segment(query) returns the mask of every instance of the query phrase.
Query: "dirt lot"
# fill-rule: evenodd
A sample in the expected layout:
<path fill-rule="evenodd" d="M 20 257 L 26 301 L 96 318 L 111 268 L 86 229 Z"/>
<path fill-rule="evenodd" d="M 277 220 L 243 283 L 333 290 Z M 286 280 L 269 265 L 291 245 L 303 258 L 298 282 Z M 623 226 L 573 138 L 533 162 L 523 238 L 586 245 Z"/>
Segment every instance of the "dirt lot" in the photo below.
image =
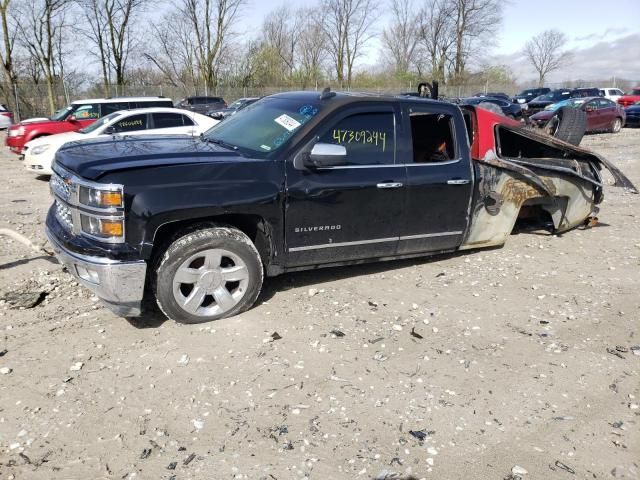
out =
<path fill-rule="evenodd" d="M 13 291 L 33 292 L 34 308 L 16 309 L 0 300 L 0 479 L 332 479 L 373 478 L 504 479 L 514 472 L 526 479 L 640 478 L 640 351 L 630 348 L 640 345 L 640 196 L 609 187 L 597 228 L 553 236 L 541 232 L 512 235 L 505 248 L 424 260 L 396 262 L 288 275 L 270 280 L 258 306 L 239 317 L 198 326 L 180 325 L 155 316 L 135 321 L 115 317 L 54 262 L 4 238 L 0 239 L 0 298 Z M 4 180 L 0 183 L 0 223 L 44 243 L 43 222 L 50 201 L 47 182 L 24 171 L 20 162 L 5 151 L 0 155 Z M 582 143 L 609 158 L 640 186 L 640 129 L 589 136 Z"/>

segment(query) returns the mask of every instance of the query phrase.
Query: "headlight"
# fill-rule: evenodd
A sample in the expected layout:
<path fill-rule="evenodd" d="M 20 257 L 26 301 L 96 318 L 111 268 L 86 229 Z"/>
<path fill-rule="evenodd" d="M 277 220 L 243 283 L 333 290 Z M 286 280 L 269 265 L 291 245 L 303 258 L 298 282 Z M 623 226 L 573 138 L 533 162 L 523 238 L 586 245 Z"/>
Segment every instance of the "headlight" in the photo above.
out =
<path fill-rule="evenodd" d="M 79 203 L 83 205 L 95 208 L 123 208 L 123 191 L 119 188 L 112 190 L 105 190 L 84 186 L 80 186 L 79 195 Z"/>
<path fill-rule="evenodd" d="M 80 214 L 81 222 L 81 230 L 88 235 L 102 239 L 108 239 L 112 241 L 116 241 L 124 237 L 124 219 L 120 218 L 104 218 L 92 216 L 90 215 Z"/>
<path fill-rule="evenodd" d="M 42 154 L 50 148 L 50 144 L 45 144 L 43 145 L 39 145 L 34 147 L 30 150 L 31 154 L 36 155 Z"/>
<path fill-rule="evenodd" d="M 25 130 L 23 126 L 20 126 L 16 128 L 10 128 L 8 134 L 9 138 L 10 137 L 20 136 L 23 135 Z"/>

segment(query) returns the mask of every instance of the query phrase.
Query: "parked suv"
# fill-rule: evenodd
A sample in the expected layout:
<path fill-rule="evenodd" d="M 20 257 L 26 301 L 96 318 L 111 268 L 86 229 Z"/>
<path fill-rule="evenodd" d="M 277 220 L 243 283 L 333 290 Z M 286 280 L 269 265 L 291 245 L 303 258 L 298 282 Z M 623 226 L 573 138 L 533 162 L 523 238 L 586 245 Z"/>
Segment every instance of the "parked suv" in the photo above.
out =
<path fill-rule="evenodd" d="M 528 103 L 537 97 L 548 93 L 551 91 L 550 88 L 543 87 L 545 88 L 540 88 L 528 89 L 524 90 L 518 94 L 513 98 L 513 103 L 520 103 L 518 104 Z"/>
<path fill-rule="evenodd" d="M 117 111 L 141 108 L 160 107 L 173 107 L 172 99 L 160 97 L 115 97 L 113 98 L 90 99 L 75 101 L 58 111 L 50 118 L 40 118 L 28 119 L 9 127 L 6 139 L 6 144 L 14 153 L 21 154 L 24 146 L 27 142 L 39 137 L 83 129 L 102 117 Z"/>
<path fill-rule="evenodd" d="M 212 96 L 193 96 L 191 97 L 187 97 L 183 99 L 175 105 L 176 107 L 193 111 L 204 114 L 211 110 L 222 109 L 227 108 L 227 104 L 222 97 Z"/>

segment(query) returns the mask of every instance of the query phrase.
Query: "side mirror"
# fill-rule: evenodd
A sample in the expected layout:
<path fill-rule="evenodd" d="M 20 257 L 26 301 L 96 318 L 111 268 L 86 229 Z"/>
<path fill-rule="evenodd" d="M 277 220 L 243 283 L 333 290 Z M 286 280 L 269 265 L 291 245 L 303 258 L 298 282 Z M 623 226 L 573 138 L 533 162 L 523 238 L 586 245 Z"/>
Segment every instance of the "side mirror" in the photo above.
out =
<path fill-rule="evenodd" d="M 103 134 L 106 135 L 112 135 L 116 133 L 116 131 L 115 127 L 111 125 L 111 126 L 106 127 L 103 131 Z"/>
<path fill-rule="evenodd" d="M 345 147 L 341 145 L 322 143 L 316 143 L 309 154 L 305 156 L 304 162 L 304 166 L 308 168 L 320 168 L 342 165 L 346 164 L 347 152 Z"/>
<path fill-rule="evenodd" d="M 72 115 L 67 118 L 68 121 L 73 122 L 77 121 L 77 119 L 75 115 Z"/>
<path fill-rule="evenodd" d="M 589 106 L 585 108 L 586 113 L 587 112 L 591 112 L 595 111 L 595 107 Z"/>

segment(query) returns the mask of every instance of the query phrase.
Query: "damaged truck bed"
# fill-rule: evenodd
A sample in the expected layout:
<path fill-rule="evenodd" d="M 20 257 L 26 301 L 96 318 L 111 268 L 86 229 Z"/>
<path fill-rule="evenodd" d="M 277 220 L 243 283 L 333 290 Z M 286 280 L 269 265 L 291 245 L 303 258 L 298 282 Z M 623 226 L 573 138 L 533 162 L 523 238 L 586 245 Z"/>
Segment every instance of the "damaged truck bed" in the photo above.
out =
<path fill-rule="evenodd" d="M 410 96 L 378 96 L 325 92 L 289 92 L 266 97 L 214 127 L 200 138 L 164 137 L 100 139 L 68 145 L 57 152 L 51 184 L 54 200 L 47 219 L 47 233 L 60 259 L 75 276 L 120 315 L 139 315 L 143 297 L 153 298 L 168 317 L 189 324 L 231 316 L 250 308 L 260 292 L 264 277 L 291 271 L 427 255 L 503 244 L 519 218 L 543 219 L 558 233 L 593 221 L 603 197 L 602 169 L 610 171 L 616 185 L 638 193 L 629 180 L 613 165 L 597 154 L 528 130 L 506 117 L 481 109 Z"/>
<path fill-rule="evenodd" d="M 601 172 L 603 168 L 609 171 L 615 185 L 637 194 L 637 189 L 619 169 L 600 155 L 524 127 L 517 123 L 507 121 L 501 116 L 488 111 L 471 107 L 466 109 L 467 123 L 470 128 L 474 166 L 476 177 L 471 226 L 465 242 L 460 248 L 464 249 L 502 245 L 512 230 L 517 219 L 522 216 L 547 213 L 552 221 L 554 231 L 558 233 L 596 221 L 597 205 L 603 201 L 603 183 Z"/>

